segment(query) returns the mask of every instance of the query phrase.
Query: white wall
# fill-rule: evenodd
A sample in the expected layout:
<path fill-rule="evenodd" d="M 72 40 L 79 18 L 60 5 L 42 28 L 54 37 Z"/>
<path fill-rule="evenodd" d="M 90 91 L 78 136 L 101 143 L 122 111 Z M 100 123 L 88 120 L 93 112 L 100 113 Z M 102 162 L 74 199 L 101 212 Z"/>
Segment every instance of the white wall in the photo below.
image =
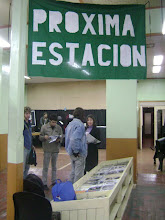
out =
<path fill-rule="evenodd" d="M 136 106 L 137 102 L 136 100 L 137 94 L 137 81 L 135 80 L 106 80 L 106 99 L 107 103 L 106 116 L 106 127 L 107 125 L 106 133 L 106 137 L 109 138 L 137 138 L 137 110 Z"/>
<path fill-rule="evenodd" d="M 52 83 L 30 84 L 26 85 L 25 94 L 25 105 L 29 105 L 33 109 L 43 110 L 47 110 L 64 109 L 65 107 L 68 109 L 73 109 L 79 106 L 88 109 L 106 109 L 106 83 L 103 79 L 102 81 L 86 81 L 68 82 Z M 137 101 L 165 101 L 165 79 L 154 79 L 152 80 L 139 80 L 139 83 L 137 85 Z"/>
<path fill-rule="evenodd" d="M 165 79 L 147 79 L 145 80 L 139 80 L 137 86 L 137 100 L 140 101 L 165 101 Z"/>
<path fill-rule="evenodd" d="M 73 109 L 77 107 L 81 107 L 85 109 L 106 109 L 106 84 L 105 80 L 101 80 L 103 81 L 86 81 L 68 82 L 52 83 L 32 84 L 28 84 L 27 87 L 27 105 L 36 110 L 49 110 L 64 109 L 65 107 L 68 109 Z"/>

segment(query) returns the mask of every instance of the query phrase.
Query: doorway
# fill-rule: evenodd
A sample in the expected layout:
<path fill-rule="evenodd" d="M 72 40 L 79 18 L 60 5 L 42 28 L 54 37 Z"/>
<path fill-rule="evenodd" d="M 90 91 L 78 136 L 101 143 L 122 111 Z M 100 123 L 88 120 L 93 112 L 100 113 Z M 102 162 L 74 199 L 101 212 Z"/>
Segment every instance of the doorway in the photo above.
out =
<path fill-rule="evenodd" d="M 142 142 L 143 148 L 147 148 L 155 146 L 154 145 L 154 108 L 152 107 L 143 107 L 143 118 L 142 135 Z"/>
<path fill-rule="evenodd" d="M 165 106 L 156 106 L 154 109 L 154 140 L 156 143 L 156 140 L 162 137 L 165 137 Z"/>

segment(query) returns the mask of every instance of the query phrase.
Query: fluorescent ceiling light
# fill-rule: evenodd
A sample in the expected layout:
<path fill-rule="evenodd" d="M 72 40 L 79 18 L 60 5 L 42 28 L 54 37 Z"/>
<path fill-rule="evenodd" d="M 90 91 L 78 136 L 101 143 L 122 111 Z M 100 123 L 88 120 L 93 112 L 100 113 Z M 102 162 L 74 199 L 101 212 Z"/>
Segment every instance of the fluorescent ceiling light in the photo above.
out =
<path fill-rule="evenodd" d="M 160 66 L 162 64 L 163 60 L 163 55 L 156 55 L 158 56 L 154 56 L 153 63 L 153 65 Z"/>
<path fill-rule="evenodd" d="M 161 69 L 161 66 L 153 66 L 152 72 L 155 73 L 159 73 Z"/>
<path fill-rule="evenodd" d="M 164 20 L 162 30 L 162 34 L 165 35 L 165 22 Z"/>
<path fill-rule="evenodd" d="M 30 81 L 31 78 L 27 76 L 24 76 L 25 79 L 29 79 Z"/>
<path fill-rule="evenodd" d="M 0 47 L 3 48 L 9 48 L 10 46 L 10 44 L 5 40 L 0 37 Z"/>

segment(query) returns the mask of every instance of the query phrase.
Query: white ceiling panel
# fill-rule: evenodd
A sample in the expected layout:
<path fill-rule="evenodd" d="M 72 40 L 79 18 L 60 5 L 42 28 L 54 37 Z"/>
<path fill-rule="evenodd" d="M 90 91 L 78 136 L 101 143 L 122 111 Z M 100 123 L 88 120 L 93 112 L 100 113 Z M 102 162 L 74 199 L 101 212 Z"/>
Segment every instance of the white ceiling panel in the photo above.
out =
<path fill-rule="evenodd" d="M 147 78 L 165 78 L 165 36 L 154 36 L 150 37 L 147 37 L 146 42 L 147 40 L 147 47 L 149 47 L 150 44 L 151 46 L 151 48 L 148 48 L 147 49 Z M 155 55 L 163 55 L 164 57 L 163 62 L 161 66 L 162 67 L 160 73 L 158 74 L 153 74 L 152 71 L 153 63 L 153 59 Z"/>

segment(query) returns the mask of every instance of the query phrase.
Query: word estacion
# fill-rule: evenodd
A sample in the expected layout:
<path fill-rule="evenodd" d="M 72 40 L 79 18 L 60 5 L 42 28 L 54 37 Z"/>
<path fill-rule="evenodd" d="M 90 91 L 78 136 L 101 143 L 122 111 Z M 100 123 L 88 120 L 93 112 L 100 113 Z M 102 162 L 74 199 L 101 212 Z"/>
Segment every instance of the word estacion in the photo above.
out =
<path fill-rule="evenodd" d="M 139 46 L 140 50 L 140 52 L 139 53 L 137 45 L 134 45 L 130 46 L 126 44 L 123 44 L 120 46 L 117 44 L 110 45 L 106 44 L 102 44 L 98 45 L 97 50 L 92 49 L 92 44 L 88 43 L 86 43 L 83 51 L 81 65 L 84 66 L 90 65 L 91 66 L 97 66 L 95 65 L 104 66 L 108 66 L 112 65 L 112 66 L 116 67 L 120 65 L 124 67 L 135 66 L 133 67 L 142 66 L 146 66 L 145 50 L 145 46 L 143 45 Z M 62 64 L 64 62 L 68 62 L 71 64 L 69 65 L 74 65 L 75 61 L 79 60 L 80 56 L 76 57 L 77 51 L 80 47 L 80 43 L 74 43 L 66 42 L 65 47 L 61 45 L 61 44 L 57 42 L 53 42 L 49 45 L 48 46 L 46 42 L 32 42 L 32 65 L 47 65 L 46 60 L 48 60 L 50 64 L 54 66 L 58 66 Z M 68 52 L 67 55 L 65 51 L 65 57 L 63 57 L 61 53 L 58 51 L 65 49 L 66 52 L 66 48 L 68 48 Z M 47 57 L 47 56 L 48 52 L 49 50 L 50 58 Z M 106 56 L 107 60 L 105 60 L 104 52 L 105 53 L 106 51 Z M 107 57 L 111 57 L 112 60 L 108 59 Z M 43 51 L 45 51 L 44 47 L 48 51 L 44 52 Z M 98 57 L 95 60 L 94 57 Z M 108 52 L 109 56 L 107 54 Z"/>

